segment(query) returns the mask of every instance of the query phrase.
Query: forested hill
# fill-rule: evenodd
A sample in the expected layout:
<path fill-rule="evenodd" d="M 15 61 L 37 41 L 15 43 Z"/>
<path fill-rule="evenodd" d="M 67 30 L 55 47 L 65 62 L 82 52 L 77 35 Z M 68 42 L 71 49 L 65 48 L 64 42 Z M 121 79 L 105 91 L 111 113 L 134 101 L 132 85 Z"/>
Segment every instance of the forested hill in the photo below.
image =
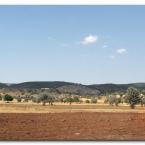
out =
<path fill-rule="evenodd" d="M 100 84 L 86 85 L 74 83 L 68 82 L 54 81 L 40 82 L 36 81 L 38 82 L 26 82 L 17 84 L 13 84 L 9 85 L 8 84 L 0 83 L 0 88 L 7 88 L 24 89 L 37 89 L 46 88 L 55 89 L 61 92 L 74 93 L 74 94 L 87 95 L 97 95 L 102 94 L 116 92 L 120 92 L 125 91 L 129 88 L 127 87 L 133 87 L 137 88 L 141 90 L 145 89 L 145 83 L 141 83 L 123 84 Z"/>

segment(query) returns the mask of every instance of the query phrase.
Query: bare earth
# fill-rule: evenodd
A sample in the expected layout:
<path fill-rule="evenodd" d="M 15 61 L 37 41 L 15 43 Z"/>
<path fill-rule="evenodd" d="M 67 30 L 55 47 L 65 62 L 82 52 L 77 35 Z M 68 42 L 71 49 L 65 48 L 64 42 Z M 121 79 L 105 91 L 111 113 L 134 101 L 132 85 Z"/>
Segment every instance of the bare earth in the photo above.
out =
<path fill-rule="evenodd" d="M 124 113 L 110 112 L 62 112 L 60 113 L 0 113 L 0 140 L 145 140 L 145 113 L 138 113 L 134 112 L 130 113 L 128 112 Z"/>

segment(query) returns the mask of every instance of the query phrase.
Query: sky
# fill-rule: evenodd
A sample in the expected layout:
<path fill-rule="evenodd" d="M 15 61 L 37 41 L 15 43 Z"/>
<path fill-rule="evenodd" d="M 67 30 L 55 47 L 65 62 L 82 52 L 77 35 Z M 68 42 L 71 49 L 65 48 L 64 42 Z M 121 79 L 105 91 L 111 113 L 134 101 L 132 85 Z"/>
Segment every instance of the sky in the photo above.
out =
<path fill-rule="evenodd" d="M 145 82 L 145 6 L 92 6 L 42 6 L 2 6 L 1 4 L 0 9 L 0 82 L 7 83 L 19 83 L 29 81 L 62 81 L 86 84 L 115 83 L 124 83 Z"/>

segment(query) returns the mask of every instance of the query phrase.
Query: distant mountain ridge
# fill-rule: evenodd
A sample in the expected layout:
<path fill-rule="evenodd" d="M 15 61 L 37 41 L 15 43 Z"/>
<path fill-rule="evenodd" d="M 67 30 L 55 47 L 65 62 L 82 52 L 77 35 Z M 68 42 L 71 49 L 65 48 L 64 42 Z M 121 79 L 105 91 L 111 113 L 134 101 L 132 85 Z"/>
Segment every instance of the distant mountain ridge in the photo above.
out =
<path fill-rule="evenodd" d="M 7 88 L 24 89 L 36 89 L 47 88 L 54 89 L 61 92 L 68 93 L 72 93 L 80 95 L 98 95 L 108 93 L 110 93 L 122 91 L 126 91 L 128 88 L 129 87 L 134 87 L 140 89 L 140 90 L 145 89 L 145 83 L 140 83 L 122 84 L 100 84 L 86 85 L 74 83 L 69 82 L 55 81 L 45 81 L 47 82 L 41 81 L 37 81 L 35 82 L 27 82 L 16 84 L 10 84 L 0 83 L 0 88 Z"/>
<path fill-rule="evenodd" d="M 99 84 L 89 85 L 88 87 L 93 89 L 97 89 L 100 90 L 101 93 L 108 93 L 125 91 L 130 87 L 134 87 L 140 90 L 141 90 L 145 89 L 145 83 L 132 83 L 128 84 Z"/>
<path fill-rule="evenodd" d="M 0 83 L 0 88 L 4 88 L 7 87 L 7 84 L 3 83 Z"/>

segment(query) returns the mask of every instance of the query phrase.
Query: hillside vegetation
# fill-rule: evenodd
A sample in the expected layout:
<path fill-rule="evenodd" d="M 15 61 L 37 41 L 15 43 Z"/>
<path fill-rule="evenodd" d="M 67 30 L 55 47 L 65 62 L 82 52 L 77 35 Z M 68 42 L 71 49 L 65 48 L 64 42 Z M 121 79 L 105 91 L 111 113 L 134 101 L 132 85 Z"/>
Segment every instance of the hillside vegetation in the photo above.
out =
<path fill-rule="evenodd" d="M 124 92 L 130 87 L 134 87 L 140 90 L 141 90 L 145 89 L 145 83 L 141 83 L 123 84 L 100 84 L 86 85 L 74 83 L 67 82 L 53 81 L 40 82 L 36 81 L 38 82 L 26 82 L 17 84 L 13 84 L 9 85 L 2 83 L 0 83 L 0 88 L 20 89 L 36 89 L 47 88 L 54 89 L 61 92 L 62 93 L 71 93 L 81 95 L 97 95 L 109 93 L 120 92 Z"/>

